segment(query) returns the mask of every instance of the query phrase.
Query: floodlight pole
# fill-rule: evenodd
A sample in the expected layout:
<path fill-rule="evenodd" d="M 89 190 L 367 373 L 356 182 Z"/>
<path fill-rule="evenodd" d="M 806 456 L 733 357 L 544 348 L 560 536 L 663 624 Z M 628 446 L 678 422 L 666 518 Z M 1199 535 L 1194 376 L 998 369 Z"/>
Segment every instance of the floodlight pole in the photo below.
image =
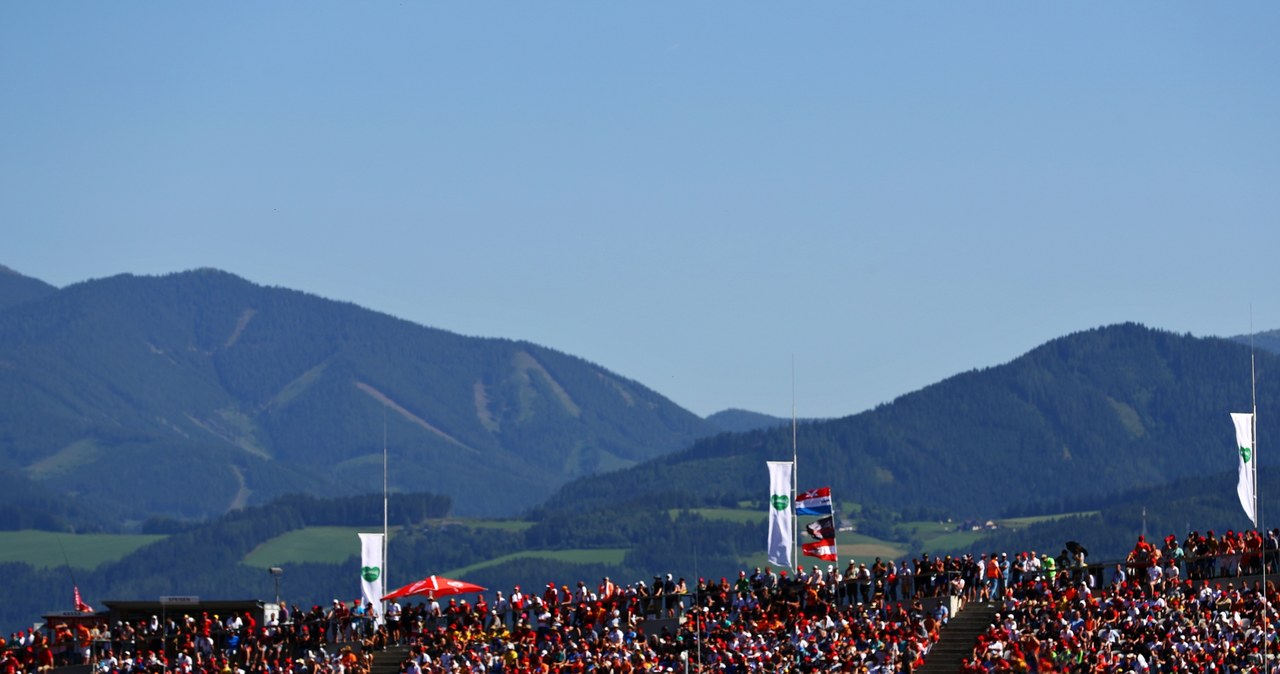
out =
<path fill-rule="evenodd" d="M 277 611 L 279 611 L 280 599 L 280 578 L 283 574 L 283 569 L 280 567 L 270 567 L 268 570 L 270 575 L 273 577 L 275 588 L 275 603 L 277 607 Z"/>

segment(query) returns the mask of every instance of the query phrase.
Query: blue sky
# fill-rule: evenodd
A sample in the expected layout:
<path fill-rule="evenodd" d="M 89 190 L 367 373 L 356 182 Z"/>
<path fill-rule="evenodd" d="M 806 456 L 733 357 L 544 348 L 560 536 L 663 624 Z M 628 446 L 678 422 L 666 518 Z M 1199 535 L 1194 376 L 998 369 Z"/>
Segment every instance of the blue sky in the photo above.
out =
<path fill-rule="evenodd" d="M 1280 248 L 1280 4 L 1151 2 L 681 3 L 86 3 L 29 1 L 0 3 L 0 263 L 59 286 L 120 273 L 157 274 L 214 266 L 258 283 L 300 289 L 459 333 L 525 339 L 576 354 L 645 384 L 701 415 L 732 406 L 789 416 L 793 400 L 801 417 L 852 414 L 961 371 L 1003 363 L 1056 336 L 1125 320 L 1197 335 L 1233 335 L 1280 326 L 1275 258 Z"/>

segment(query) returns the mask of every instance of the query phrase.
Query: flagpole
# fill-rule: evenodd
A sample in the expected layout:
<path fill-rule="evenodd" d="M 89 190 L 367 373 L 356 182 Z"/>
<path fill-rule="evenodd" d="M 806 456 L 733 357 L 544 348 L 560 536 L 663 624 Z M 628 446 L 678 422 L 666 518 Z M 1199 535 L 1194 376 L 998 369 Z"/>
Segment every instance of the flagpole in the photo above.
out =
<path fill-rule="evenodd" d="M 1254 333 L 1252 311 L 1252 304 L 1250 310 L 1250 336 L 1251 358 L 1251 394 L 1252 400 L 1251 433 L 1253 444 L 1253 455 L 1255 463 L 1254 477 L 1254 485 L 1255 511 L 1257 513 L 1259 530 L 1265 531 L 1261 507 L 1261 497 L 1259 488 L 1259 481 L 1260 465 L 1257 458 L 1257 414 L 1256 391 L 1256 359 L 1254 345 Z M 1264 576 L 1263 580 L 1265 588 L 1265 553 L 1264 556 Z"/>
<path fill-rule="evenodd" d="M 1258 461 L 1257 424 L 1256 383 L 1256 371 L 1255 356 L 1251 347 L 1251 383 L 1252 395 L 1251 436 L 1253 444 L 1253 456 L 1255 464 L 1254 481 L 1255 512 L 1257 513 L 1259 530 L 1265 531 L 1261 506 L 1261 495 L 1259 487 L 1259 481 L 1260 465 Z"/>
<path fill-rule="evenodd" d="M 383 458 L 383 515 L 382 568 L 383 588 L 384 594 L 388 588 L 387 575 L 389 540 L 388 533 L 388 467 L 387 434 L 387 416 L 385 406 L 383 412 L 384 429 Z M 382 601 L 382 613 L 385 622 L 386 610 L 386 602 Z"/>
<path fill-rule="evenodd" d="M 831 500 L 832 534 L 832 540 L 835 553 L 835 568 L 839 568 L 840 561 L 838 543 L 838 518 L 835 516 L 838 511 L 833 495 Z"/>
<path fill-rule="evenodd" d="M 1268 636 L 1270 628 L 1266 577 L 1267 565 L 1267 535 L 1263 517 L 1259 484 L 1260 465 L 1258 460 L 1256 379 L 1256 353 L 1254 347 L 1254 330 L 1251 304 L 1250 310 L 1251 386 L 1252 409 L 1251 422 L 1251 435 L 1254 464 L 1254 488 L 1255 508 L 1262 545 L 1261 572 L 1262 600 L 1261 605 L 1263 629 L 1262 633 L 1263 649 L 1262 663 L 1264 671 L 1268 670 Z"/>
<path fill-rule="evenodd" d="M 1262 525 L 1262 490 L 1257 488 L 1262 470 L 1262 464 L 1258 462 L 1258 373 L 1256 359 L 1253 353 L 1253 335 L 1249 335 L 1249 375 L 1252 383 L 1253 395 L 1253 427 L 1249 429 L 1253 436 L 1253 510 L 1258 513 L 1258 528 L 1267 531 L 1266 527 Z M 1263 573 L 1266 573 L 1266 565 L 1262 564 Z M 1267 579 L 1263 577 L 1261 582 L 1266 583 Z"/>
<path fill-rule="evenodd" d="M 792 358 L 792 402 L 793 450 L 792 473 L 793 479 L 791 500 L 793 510 L 798 490 L 797 431 L 795 391 L 795 361 L 793 353 Z M 794 573 L 798 568 L 799 545 L 798 534 L 798 517 L 793 514 L 792 521 L 792 562 L 791 566 Z"/>
<path fill-rule="evenodd" d="M 76 612 L 81 612 L 80 606 L 83 602 L 78 589 L 78 584 L 75 578 L 73 569 L 69 563 L 69 558 L 62 543 L 61 538 L 58 538 L 58 544 L 64 558 L 64 563 L 67 569 L 69 576 L 73 583 L 75 606 L 73 607 Z"/>

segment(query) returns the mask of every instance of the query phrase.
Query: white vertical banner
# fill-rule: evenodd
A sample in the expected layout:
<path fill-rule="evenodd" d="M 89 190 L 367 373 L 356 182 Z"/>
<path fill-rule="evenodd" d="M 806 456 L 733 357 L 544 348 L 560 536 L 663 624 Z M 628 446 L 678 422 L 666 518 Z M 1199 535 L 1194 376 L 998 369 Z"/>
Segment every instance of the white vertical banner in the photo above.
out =
<path fill-rule="evenodd" d="M 1256 498 L 1255 490 L 1256 476 L 1256 459 L 1253 432 L 1253 413 L 1231 413 L 1236 432 L 1239 460 L 1237 492 L 1241 504 L 1245 512 L 1256 528 L 1257 525 Z"/>
<path fill-rule="evenodd" d="M 358 533 L 361 544 L 361 567 L 360 572 L 362 597 L 365 603 L 373 605 L 373 616 L 377 624 L 383 624 L 383 614 L 382 597 L 385 593 L 383 586 L 383 533 Z"/>
<path fill-rule="evenodd" d="M 770 564 L 791 568 L 792 563 L 793 543 L 793 518 L 791 497 L 793 462 L 771 462 L 767 462 L 770 478 L 769 512 L 768 559 Z"/>

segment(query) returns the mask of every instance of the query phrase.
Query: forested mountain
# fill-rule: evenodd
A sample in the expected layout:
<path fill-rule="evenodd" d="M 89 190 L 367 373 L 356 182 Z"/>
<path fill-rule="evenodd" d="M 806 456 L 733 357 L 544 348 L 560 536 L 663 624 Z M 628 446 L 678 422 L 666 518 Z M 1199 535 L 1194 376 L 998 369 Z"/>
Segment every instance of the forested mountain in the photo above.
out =
<path fill-rule="evenodd" d="M 629 466 L 683 447 L 717 429 L 647 388 L 573 356 L 525 342 L 465 337 L 296 291 L 259 286 L 221 271 L 203 270 L 158 277 L 117 276 L 32 295 L 0 312 L 0 475 L 31 493 L 44 484 L 71 498 L 104 521 L 139 520 L 153 514 L 199 519 L 294 492 L 337 496 L 381 490 L 385 428 L 392 490 L 431 490 L 452 496 L 459 514 L 512 514 L 541 500 L 569 478 Z M 25 503 L 4 493 L 0 505 L 20 509 Z"/>
<path fill-rule="evenodd" d="M 12 306 L 47 296 L 57 291 L 56 287 L 37 279 L 27 277 L 7 267 L 0 265 L 0 311 Z"/>
<path fill-rule="evenodd" d="M 1228 412 L 1250 409 L 1249 349 L 1226 339 L 1202 339 L 1126 324 L 1085 331 L 1051 341 L 1004 365 L 963 373 L 860 414 L 836 420 L 803 423 L 798 428 L 799 488 L 830 485 L 835 498 L 896 508 L 931 506 L 959 516 L 990 516 L 1015 503 L 1062 503 L 1102 497 L 1138 487 L 1162 485 L 1182 477 L 1228 471 L 1236 466 L 1234 436 Z M 583 508 L 632 500 L 668 499 L 682 505 L 764 499 L 767 489 L 766 460 L 789 460 L 793 452 L 790 427 L 701 439 L 688 449 L 609 475 L 580 479 L 567 484 L 547 506 Z M 1274 354 L 1257 354 L 1259 415 L 1280 419 L 1280 368 Z M 1272 461 L 1262 452 L 1264 466 Z"/>
<path fill-rule="evenodd" d="M 1257 349 L 1275 354 L 1280 354 L 1280 330 L 1271 330 L 1258 333 L 1255 335 L 1242 335 L 1231 338 L 1235 341 L 1245 345 L 1250 345 L 1256 347 Z"/>
<path fill-rule="evenodd" d="M 739 409 L 728 409 L 713 414 L 707 417 L 707 421 L 714 425 L 719 429 L 726 432 L 745 432 L 791 424 L 791 420 Z"/>

